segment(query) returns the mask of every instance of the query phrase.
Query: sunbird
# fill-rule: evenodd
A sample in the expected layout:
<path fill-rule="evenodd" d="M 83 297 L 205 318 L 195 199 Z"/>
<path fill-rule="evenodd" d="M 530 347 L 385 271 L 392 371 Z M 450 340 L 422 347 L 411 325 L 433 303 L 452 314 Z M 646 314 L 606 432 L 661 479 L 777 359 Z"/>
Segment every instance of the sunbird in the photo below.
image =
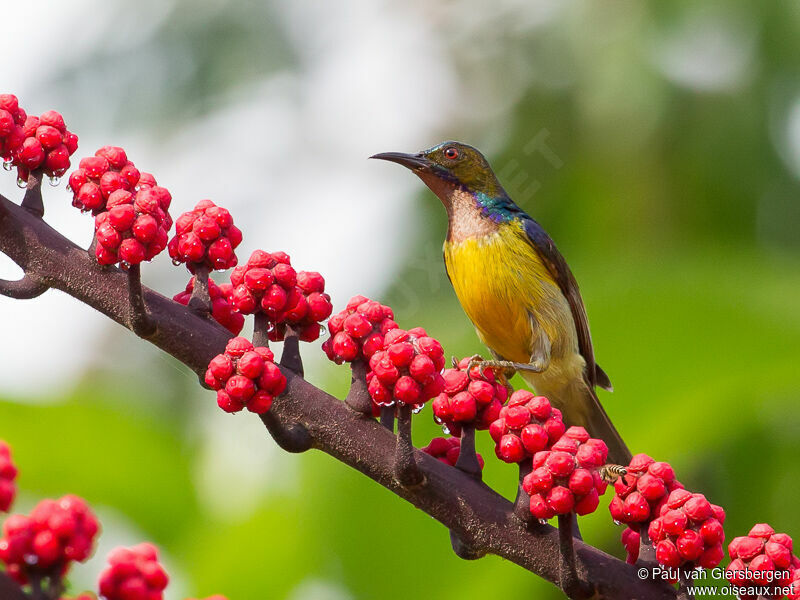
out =
<path fill-rule="evenodd" d="M 444 259 L 447 274 L 461 305 L 494 358 L 481 364 L 512 374 L 517 371 L 537 393 L 547 397 L 562 413 L 567 425 L 581 425 L 608 444 L 610 461 L 625 465 L 629 463 L 631 454 L 600 403 L 594 389 L 596 385 L 611 391 L 611 381 L 595 360 L 587 316 L 577 283 L 564 258 L 544 229 L 515 203 L 501 185 L 486 159 L 476 148 L 454 141 L 448 141 L 416 154 L 392 152 L 377 154 L 371 157 L 397 163 L 411 169 L 440 199 L 448 215 L 448 229 L 444 247 Z"/>

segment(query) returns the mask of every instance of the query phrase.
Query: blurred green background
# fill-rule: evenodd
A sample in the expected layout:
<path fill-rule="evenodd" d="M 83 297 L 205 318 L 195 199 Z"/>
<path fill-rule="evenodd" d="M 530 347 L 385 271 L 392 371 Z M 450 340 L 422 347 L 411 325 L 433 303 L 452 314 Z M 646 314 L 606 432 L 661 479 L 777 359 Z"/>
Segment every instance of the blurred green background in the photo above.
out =
<path fill-rule="evenodd" d="M 393 306 L 401 326 L 424 326 L 456 357 L 483 351 L 447 282 L 440 256 L 446 221 L 439 202 L 407 172 L 362 160 L 376 151 L 420 149 L 450 137 L 483 147 L 511 195 L 548 230 L 572 266 L 587 305 L 598 359 L 617 390 L 600 397 L 631 448 L 671 462 L 683 483 L 726 508 L 728 539 L 761 522 L 800 536 L 800 464 L 800 133 L 800 6 L 795 2 L 477 2 L 305 2 L 147 1 L 136 5 L 87 0 L 58 16 L 89 39 L 57 60 L 59 45 L 47 37 L 37 77 L 18 80 L 29 98 L 62 110 L 83 141 L 79 156 L 120 138 L 155 162 L 144 170 L 169 172 L 168 188 L 194 185 L 200 195 L 177 200 L 175 212 L 189 208 L 221 177 L 224 190 L 210 197 L 223 204 L 228 189 L 248 247 L 288 250 L 299 267 L 324 271 L 338 311 L 353 293 L 366 292 Z M 81 330 L 62 332 L 67 344 L 93 351 L 68 378 L 38 389 L 36 376 L 57 368 L 61 358 L 37 364 L 36 344 L 5 340 L 2 357 L 36 365 L 21 381 L 8 375 L 0 403 L 0 437 L 11 443 L 21 473 L 19 511 L 43 497 L 76 492 L 97 507 L 105 526 L 101 549 L 150 539 L 161 547 L 174 582 L 168 598 L 224 593 L 232 600 L 261 597 L 323 600 L 505 596 L 559 598 L 556 588 L 494 556 L 469 564 L 452 555 L 446 529 L 364 477 L 316 451 L 292 457 L 280 452 L 254 417 L 224 415 L 184 368 L 84 310 L 85 327 L 100 332 L 83 340 Z M 348 371 L 325 363 L 318 343 L 304 347 L 309 380 L 343 397 Z M 583 523 L 586 540 L 621 557 L 619 534 L 604 505 Z M 495 460 L 488 435 L 479 437 L 489 484 L 510 497 L 515 489 L 515 470 Z M 300 107 L 282 124 L 235 120 L 275 95 Z M 186 281 L 163 256 L 149 283 L 174 294 Z M 428 408 L 415 418 L 414 441 L 421 446 L 439 433 Z M 103 556 L 75 571 L 75 586 L 91 586 Z M 217 167 L 219 178 L 180 158 L 183 153 Z M 35 304 L 18 303 L 29 328 L 39 317 Z M 34 41 L 24 37 L 10 52 L 18 63 Z M 269 178 L 275 163 L 289 170 L 281 185 Z M 264 157 L 263 162 L 240 157 L 238 143 Z M 0 304 L 0 324 L 11 326 L 10 303 Z M 59 296 L 55 308 L 75 304 Z M 223 148 L 213 141 L 225 129 Z"/>

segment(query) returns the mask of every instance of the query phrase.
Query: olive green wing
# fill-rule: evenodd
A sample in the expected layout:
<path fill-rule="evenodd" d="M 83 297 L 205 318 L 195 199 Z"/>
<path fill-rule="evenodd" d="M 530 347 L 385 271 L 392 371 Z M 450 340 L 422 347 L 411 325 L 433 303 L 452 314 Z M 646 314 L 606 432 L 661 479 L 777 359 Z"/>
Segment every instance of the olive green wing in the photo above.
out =
<path fill-rule="evenodd" d="M 607 374 L 600 368 L 595 361 L 587 314 L 579 290 L 578 285 L 565 260 L 550 237 L 538 223 L 529 217 L 523 219 L 525 232 L 529 241 L 542 259 L 551 275 L 568 301 L 577 333 L 580 352 L 586 362 L 586 379 L 591 386 L 597 385 L 611 392 L 613 388 Z"/>

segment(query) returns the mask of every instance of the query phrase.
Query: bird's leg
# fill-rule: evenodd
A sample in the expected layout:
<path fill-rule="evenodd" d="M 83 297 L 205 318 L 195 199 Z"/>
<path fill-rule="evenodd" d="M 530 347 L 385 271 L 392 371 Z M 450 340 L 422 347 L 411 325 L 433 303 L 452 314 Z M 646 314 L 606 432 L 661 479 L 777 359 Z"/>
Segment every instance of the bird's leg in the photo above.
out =
<path fill-rule="evenodd" d="M 485 368 L 492 369 L 496 376 L 501 376 L 505 378 L 513 377 L 515 370 L 513 366 L 515 363 L 498 358 L 490 360 L 485 359 L 477 353 L 471 357 L 467 367 L 467 373 L 471 372 L 473 368 L 479 364 L 481 365 L 481 372 Z"/>
<path fill-rule="evenodd" d="M 468 368 L 469 372 L 476 364 L 481 363 L 482 368 L 488 367 L 493 369 L 496 374 L 501 374 L 509 380 L 518 371 L 540 373 L 546 370 L 550 363 L 551 347 L 549 338 L 537 325 L 534 330 L 535 334 L 532 341 L 532 348 L 529 362 L 522 363 L 506 360 L 493 352 L 494 358 L 490 360 L 485 360 L 479 355 L 471 356 Z"/>
<path fill-rule="evenodd" d="M 518 371 L 523 371 L 539 373 L 543 372 L 549 364 L 549 359 L 546 363 L 539 359 L 534 359 L 529 363 L 521 363 L 505 360 L 494 359 L 490 360 L 485 360 L 479 357 L 473 357 L 470 361 L 469 366 L 469 370 L 480 363 L 483 368 L 491 368 L 497 372 L 501 372 L 506 377 L 512 376 Z"/>

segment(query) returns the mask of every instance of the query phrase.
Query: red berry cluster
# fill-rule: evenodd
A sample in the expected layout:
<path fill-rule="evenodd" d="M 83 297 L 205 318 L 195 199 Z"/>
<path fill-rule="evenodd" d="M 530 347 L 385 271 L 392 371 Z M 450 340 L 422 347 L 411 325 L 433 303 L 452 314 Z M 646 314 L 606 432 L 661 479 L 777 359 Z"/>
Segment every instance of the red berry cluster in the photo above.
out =
<path fill-rule="evenodd" d="M 176 221 L 176 235 L 169 241 L 168 251 L 175 264 L 186 263 L 190 271 L 194 272 L 194 264 L 205 263 L 210 269 L 223 270 L 235 267 L 238 260 L 233 250 L 242 242 L 242 233 L 234 224 L 229 211 L 216 205 L 210 200 L 201 200 L 192 211 L 185 212 Z"/>
<path fill-rule="evenodd" d="M 166 247 L 172 220 L 168 212 L 172 197 L 167 189 L 159 186 L 142 186 L 134 193 L 123 189 L 119 189 L 111 193 L 106 204 L 107 210 L 98 214 L 95 221 L 96 244 L 96 257 L 99 264 L 108 265 L 121 262 L 125 265 L 134 265 L 153 258 Z"/>
<path fill-rule="evenodd" d="M 659 516 L 651 521 L 648 528 L 648 535 L 655 546 L 657 562 L 669 567 L 677 567 L 687 564 L 708 568 L 716 567 L 725 555 L 722 546 L 724 539 L 723 525 L 725 518 L 725 512 L 721 507 L 710 503 L 703 494 L 693 493 L 681 488 L 673 490 L 659 508 Z"/>
<path fill-rule="evenodd" d="M 533 516 L 541 521 L 547 520 L 556 515 L 564 515 L 573 512 L 584 515 L 594 512 L 599 504 L 599 496 L 605 492 L 607 484 L 601 477 L 599 470 L 606 462 L 609 449 L 602 440 L 591 438 L 585 428 L 573 426 L 568 429 L 560 439 L 547 450 L 537 451 L 533 458 L 533 471 L 524 477 L 522 484 L 524 490 L 530 497 L 530 511 Z"/>
<path fill-rule="evenodd" d="M 144 543 L 130 548 L 116 548 L 108 556 L 109 566 L 101 573 L 99 581 L 99 592 L 107 600 L 162 600 L 164 590 L 168 583 L 168 576 L 164 569 L 158 562 L 157 549 L 152 544 Z"/>
<path fill-rule="evenodd" d="M 535 395 L 526 390 L 517 390 L 511 396 L 507 405 L 502 408 L 497 419 L 489 426 L 489 432 L 496 445 L 495 450 L 497 457 L 508 463 L 518 463 L 540 451 L 559 440 L 565 432 L 565 427 L 560 410 L 553 408 L 547 398 Z"/>
<path fill-rule="evenodd" d="M 210 278 L 208 282 L 210 296 L 212 304 L 211 316 L 221 325 L 230 331 L 233 335 L 238 335 L 244 325 L 244 318 L 242 314 L 235 311 L 229 301 L 229 297 L 232 287 L 229 283 L 217 284 Z M 173 300 L 185 306 L 189 303 L 194 287 L 195 278 L 193 277 L 188 283 L 184 291 L 177 294 L 173 297 Z"/>
<path fill-rule="evenodd" d="M 62 575 L 67 571 L 72 561 L 85 561 L 91 554 L 94 538 L 99 528 L 98 521 L 83 499 L 68 494 L 59 500 L 42 500 L 28 516 L 18 514 L 10 516 L 3 525 L 3 536 L 0 540 L 0 559 L 6 564 L 8 574 L 21 584 L 25 584 L 31 572 L 41 573 L 52 572 Z"/>
<path fill-rule="evenodd" d="M 287 379 L 273 361 L 274 354 L 266 347 L 254 347 L 252 343 L 243 337 L 235 337 L 228 342 L 224 354 L 217 355 L 210 363 L 205 375 L 205 383 L 217 392 L 217 404 L 226 412 L 237 412 L 246 407 L 250 412 L 261 414 L 267 411 L 271 406 L 273 399 L 284 391 Z"/>
<path fill-rule="evenodd" d="M 152 175 L 140 172 L 132 162 L 128 160 L 126 152 L 121 147 L 105 146 L 95 152 L 94 156 L 82 158 L 78 167 L 69 177 L 69 187 L 73 194 L 72 205 L 83 211 L 91 211 L 96 215 L 105 210 L 107 202 L 112 193 L 118 190 L 133 192 L 139 187 L 154 187 L 156 183 Z"/>
<path fill-rule="evenodd" d="M 16 493 L 16 487 L 14 482 L 17 475 L 17 469 L 12 461 L 9 445 L 0 439 L 0 512 L 7 512 L 10 508 L 14 500 Z"/>
<path fill-rule="evenodd" d="M 734 538 L 728 546 L 728 552 L 732 560 L 726 570 L 726 577 L 731 584 L 742 587 L 763 586 L 775 588 L 793 586 L 796 571 L 800 568 L 800 560 L 792 554 L 793 542 L 789 535 L 775 532 L 773 528 L 767 524 L 756 524 L 747 535 Z M 763 596 L 769 598 L 777 598 L 783 594 Z"/>
<path fill-rule="evenodd" d="M 615 494 L 608 508 L 615 522 L 628 524 L 628 528 L 623 534 L 622 542 L 628 553 L 628 562 L 634 563 L 638 558 L 639 539 L 638 534 L 640 526 L 659 514 L 660 509 L 671 491 L 684 488 L 682 484 L 676 480 L 674 471 L 669 463 L 656 461 L 646 454 L 636 454 L 626 468 L 627 474 L 614 482 Z M 634 537 L 627 530 L 637 534 L 635 544 L 631 541 Z"/>
<path fill-rule="evenodd" d="M 0 94 L 0 156 L 10 165 L 17 167 L 18 178 L 23 181 L 27 180 L 30 171 L 42 168 L 49 177 L 60 178 L 70 166 L 70 156 L 77 150 L 78 137 L 67 130 L 62 115 L 55 111 L 47 111 L 38 117 L 30 116 L 20 107 L 16 96 L 9 94 Z"/>
<path fill-rule="evenodd" d="M 464 358 L 453 369 L 447 369 L 443 372 L 444 390 L 432 402 L 434 418 L 437 423 L 443 424 L 446 431 L 459 436 L 461 426 L 469 424 L 480 430 L 487 429 L 497 419 L 508 396 L 508 390 L 505 385 L 496 381 L 494 373 L 490 368 L 481 369 L 479 365 L 472 368 L 469 374 L 467 371 L 471 358 Z"/>
<path fill-rule="evenodd" d="M 235 267 L 231 275 L 232 290 L 230 300 L 236 310 L 244 314 L 262 313 L 267 316 L 269 323 L 269 339 L 273 341 L 283 341 L 288 325 L 298 333 L 299 338 L 304 341 L 314 341 L 319 337 L 321 328 L 319 323 L 328 318 L 332 311 L 330 296 L 324 293 L 325 280 L 318 272 L 298 272 L 291 266 L 290 257 L 282 252 L 269 253 L 261 250 L 255 250 L 245 265 Z"/>
<path fill-rule="evenodd" d="M 429 400 L 442 392 L 444 381 L 440 373 L 444 366 L 444 352 L 440 343 L 433 338 L 429 337 L 423 328 L 414 328 L 407 331 L 399 328 L 387 330 L 384 336 L 383 348 L 373 354 L 369 360 L 369 370 L 367 374 L 368 390 L 374 402 L 381 406 L 392 406 L 395 402 L 420 408 Z"/>
<path fill-rule="evenodd" d="M 460 453 L 461 441 L 458 437 L 438 437 L 431 440 L 429 444 L 420 450 L 429 455 L 450 466 L 455 466 Z M 484 461 L 481 455 L 477 453 L 477 459 L 482 470 L 484 466 Z"/>
<path fill-rule="evenodd" d="M 615 485 L 616 494 L 611 503 L 609 509 L 615 521 L 632 525 L 644 522 L 659 514 L 660 509 L 670 492 L 676 489 L 682 489 L 683 485 L 675 479 L 675 473 L 669 463 L 656 461 L 646 454 L 637 454 L 631 459 L 630 463 L 626 468 L 627 474 L 616 480 Z"/>
<path fill-rule="evenodd" d="M 373 354 L 383 348 L 383 337 L 389 330 L 398 328 L 391 308 L 359 295 L 351 298 L 344 310 L 331 317 L 328 322 L 328 327 L 331 337 L 322 344 L 323 349 L 331 361 L 340 364 L 360 359 L 369 360 Z"/>

